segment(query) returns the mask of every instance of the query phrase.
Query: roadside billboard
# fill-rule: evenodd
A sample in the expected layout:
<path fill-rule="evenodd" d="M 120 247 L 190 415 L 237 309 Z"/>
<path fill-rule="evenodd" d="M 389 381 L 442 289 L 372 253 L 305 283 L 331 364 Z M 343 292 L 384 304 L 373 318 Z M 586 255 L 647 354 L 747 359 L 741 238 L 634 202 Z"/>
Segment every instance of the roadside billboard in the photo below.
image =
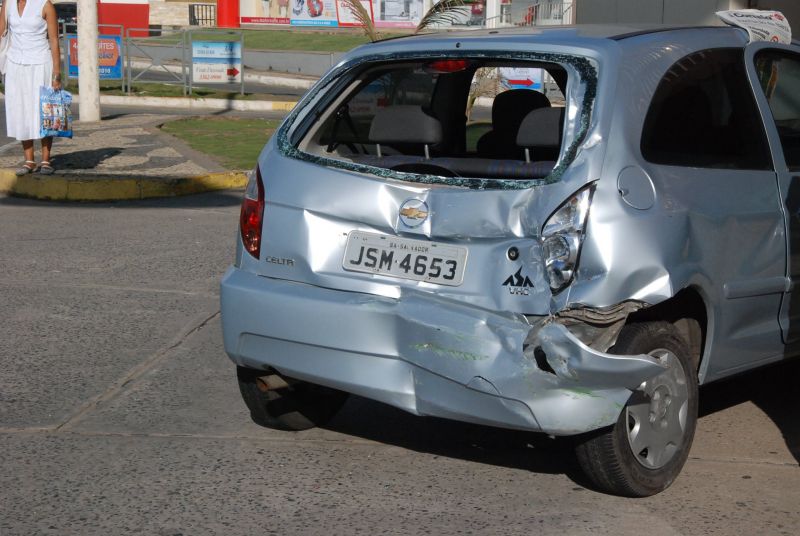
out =
<path fill-rule="evenodd" d="M 290 20 L 289 16 L 290 10 L 290 3 L 294 4 L 297 0 L 240 0 L 240 20 L 242 24 L 290 24 Z"/>
<path fill-rule="evenodd" d="M 99 35 L 98 40 L 99 78 L 102 80 L 121 80 L 123 76 L 122 36 L 118 35 Z M 67 43 L 68 56 L 67 63 L 68 78 L 79 78 L 78 51 L 78 36 L 75 34 L 69 34 L 65 36 Z"/>
<path fill-rule="evenodd" d="M 338 26 L 338 21 L 336 13 L 335 0 L 292 0 L 290 20 L 291 24 L 295 26 Z"/>
<path fill-rule="evenodd" d="M 240 19 L 242 24 L 255 25 L 265 24 L 270 25 L 317 26 L 337 27 L 358 26 L 349 9 L 339 0 L 240 0 Z M 423 0 L 362 0 L 362 5 L 369 10 L 376 27 L 395 28 L 414 28 L 424 14 Z"/>
<path fill-rule="evenodd" d="M 500 68 L 500 81 L 503 86 L 508 89 L 527 89 L 543 91 L 543 70 L 539 68 Z"/>
<path fill-rule="evenodd" d="M 339 26 L 344 27 L 360 26 L 360 24 L 354 16 L 352 11 L 343 0 L 336 0 L 337 15 Z M 370 14 L 370 18 L 374 21 L 374 14 L 372 10 L 372 4 L 370 0 L 360 0 L 360 2 L 366 11 Z"/>
<path fill-rule="evenodd" d="M 241 42 L 226 42 L 192 41 L 192 82 L 206 84 L 242 84 L 242 53 Z"/>
<path fill-rule="evenodd" d="M 418 24 L 424 13 L 423 4 L 423 0 L 372 0 L 374 5 L 374 20 L 376 27 L 414 28 Z"/>

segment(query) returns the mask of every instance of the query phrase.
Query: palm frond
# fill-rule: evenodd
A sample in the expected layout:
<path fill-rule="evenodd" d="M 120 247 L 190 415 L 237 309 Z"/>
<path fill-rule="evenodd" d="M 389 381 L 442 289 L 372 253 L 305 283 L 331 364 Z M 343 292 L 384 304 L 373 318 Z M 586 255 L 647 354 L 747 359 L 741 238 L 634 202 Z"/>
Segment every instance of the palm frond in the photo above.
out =
<path fill-rule="evenodd" d="M 342 3 L 349 9 L 356 20 L 358 22 L 369 39 L 374 42 L 380 39 L 380 35 L 377 31 L 375 27 L 369 12 L 363 5 L 361 0 L 342 0 Z"/>
<path fill-rule="evenodd" d="M 424 29 L 434 26 L 446 24 L 451 24 L 461 21 L 468 12 L 469 8 L 467 4 L 472 3 L 465 0 L 443 0 L 433 5 L 420 21 L 414 33 L 418 33 Z"/>

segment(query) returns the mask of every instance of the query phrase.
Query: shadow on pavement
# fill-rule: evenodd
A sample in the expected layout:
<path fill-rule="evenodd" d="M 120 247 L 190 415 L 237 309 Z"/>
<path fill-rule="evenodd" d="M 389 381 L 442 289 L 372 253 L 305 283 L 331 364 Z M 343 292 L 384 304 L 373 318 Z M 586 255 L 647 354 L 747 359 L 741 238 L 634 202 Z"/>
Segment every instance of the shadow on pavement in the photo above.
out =
<path fill-rule="evenodd" d="M 542 434 L 483 426 L 429 417 L 418 417 L 387 405 L 352 395 L 344 408 L 325 428 L 329 430 L 418 452 L 539 473 L 550 474 L 564 474 L 581 486 L 586 486 L 574 456 L 572 439 L 566 438 L 551 439 Z"/>
<path fill-rule="evenodd" d="M 74 169 L 93 169 L 106 160 L 118 155 L 124 150 L 122 148 L 114 147 L 109 147 L 100 149 L 76 151 L 63 154 L 54 153 L 51 159 L 51 163 L 57 170 Z"/>
<path fill-rule="evenodd" d="M 417 417 L 395 408 L 353 395 L 340 414 L 324 428 L 337 432 L 424 453 L 546 474 L 563 474 L 582 487 L 591 488 L 582 473 L 573 454 L 574 438 L 561 438 L 551 439 L 541 434 L 475 425 L 442 419 Z M 780 430 L 792 455 L 800 463 L 800 421 L 797 417 L 798 404 L 792 403 L 794 390 L 800 375 L 800 359 L 752 371 L 731 379 L 706 386 L 701 390 L 700 405 L 700 417 L 706 416 L 751 401 L 769 416 Z"/>
<path fill-rule="evenodd" d="M 243 192 L 239 190 L 222 190 L 218 191 L 168 198 L 152 198 L 140 200 L 130 200 L 110 202 L 84 202 L 62 201 L 49 201 L 0 195 L 0 206 L 25 206 L 32 207 L 45 205 L 50 206 L 55 206 L 89 208 L 131 208 L 135 209 L 142 208 L 165 208 L 169 209 L 184 208 L 215 208 L 237 206 L 241 204 Z"/>
<path fill-rule="evenodd" d="M 788 448 L 795 460 L 800 464 L 800 419 L 797 414 L 800 407 L 795 396 L 800 378 L 800 360 L 796 359 L 747 372 L 733 378 L 710 384 L 701 389 L 699 414 L 701 418 L 746 402 L 751 401 L 771 419 L 781 432 Z"/>

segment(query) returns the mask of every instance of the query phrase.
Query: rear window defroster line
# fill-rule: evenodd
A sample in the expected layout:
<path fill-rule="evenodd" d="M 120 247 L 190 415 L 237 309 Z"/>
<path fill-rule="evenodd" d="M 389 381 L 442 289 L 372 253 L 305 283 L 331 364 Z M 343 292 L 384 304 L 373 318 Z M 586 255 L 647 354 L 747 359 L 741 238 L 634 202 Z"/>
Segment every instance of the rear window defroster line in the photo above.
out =
<path fill-rule="evenodd" d="M 574 159 L 590 125 L 591 113 L 597 90 L 597 70 L 587 58 L 568 54 L 562 54 L 509 51 L 485 53 L 469 51 L 438 51 L 427 53 L 416 52 L 374 55 L 359 57 L 338 66 L 327 74 L 304 96 L 282 124 L 277 133 L 277 149 L 284 156 L 316 164 L 362 173 L 367 173 L 390 179 L 427 184 L 439 184 L 477 189 L 500 189 L 509 190 L 524 189 L 557 182 Z M 435 175 L 402 172 L 363 164 L 359 164 L 311 154 L 301 151 L 289 141 L 289 132 L 303 109 L 344 73 L 362 65 L 377 62 L 412 60 L 423 60 L 431 58 L 459 58 L 502 59 L 545 62 L 571 66 L 578 74 L 585 88 L 580 109 L 579 126 L 572 142 L 557 165 L 547 177 L 540 179 L 522 180 L 483 178 L 444 177 Z"/>

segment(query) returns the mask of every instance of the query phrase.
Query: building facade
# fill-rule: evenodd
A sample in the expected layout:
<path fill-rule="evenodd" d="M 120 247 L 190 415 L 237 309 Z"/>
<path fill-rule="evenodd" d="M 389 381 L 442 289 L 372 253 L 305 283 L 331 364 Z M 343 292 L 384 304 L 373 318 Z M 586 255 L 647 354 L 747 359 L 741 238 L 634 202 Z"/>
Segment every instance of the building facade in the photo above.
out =
<path fill-rule="evenodd" d="M 800 3 L 796 0 L 574 0 L 573 19 L 575 23 L 653 23 L 677 25 L 714 24 L 720 20 L 714 15 L 717 11 L 752 8 L 761 9 L 775 9 L 783 12 L 791 22 L 795 21 L 800 28 Z"/>

